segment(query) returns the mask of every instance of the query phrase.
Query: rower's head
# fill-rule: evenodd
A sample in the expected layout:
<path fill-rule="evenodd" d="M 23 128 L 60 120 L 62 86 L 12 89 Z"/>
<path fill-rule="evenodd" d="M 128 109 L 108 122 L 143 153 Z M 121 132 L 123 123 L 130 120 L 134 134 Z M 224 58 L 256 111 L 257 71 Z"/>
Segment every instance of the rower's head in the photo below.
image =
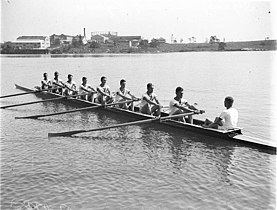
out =
<path fill-rule="evenodd" d="M 82 81 L 85 85 L 87 82 L 87 77 L 82 77 Z"/>
<path fill-rule="evenodd" d="M 68 74 L 68 81 L 72 81 L 73 76 L 70 74 Z"/>
<path fill-rule="evenodd" d="M 177 87 L 175 91 L 177 97 L 182 98 L 183 94 L 183 88 L 181 87 Z"/>
<path fill-rule="evenodd" d="M 152 93 L 154 89 L 154 85 L 152 83 L 148 83 L 147 86 L 147 91 L 151 93 Z"/>
<path fill-rule="evenodd" d="M 126 80 L 125 79 L 121 79 L 120 82 L 120 86 L 124 88 L 126 87 Z"/>
<path fill-rule="evenodd" d="M 107 79 L 105 76 L 102 76 L 101 79 L 101 83 L 104 84 L 106 83 Z"/>
<path fill-rule="evenodd" d="M 48 78 L 48 74 L 47 73 L 43 73 L 43 76 L 46 80 Z"/>
<path fill-rule="evenodd" d="M 225 96 L 224 105 L 227 109 L 231 107 L 232 107 L 234 101 L 233 97 L 229 96 L 227 96 L 226 98 Z"/>
<path fill-rule="evenodd" d="M 56 79 L 59 75 L 59 74 L 56 70 L 56 72 L 54 72 L 54 76 Z"/>

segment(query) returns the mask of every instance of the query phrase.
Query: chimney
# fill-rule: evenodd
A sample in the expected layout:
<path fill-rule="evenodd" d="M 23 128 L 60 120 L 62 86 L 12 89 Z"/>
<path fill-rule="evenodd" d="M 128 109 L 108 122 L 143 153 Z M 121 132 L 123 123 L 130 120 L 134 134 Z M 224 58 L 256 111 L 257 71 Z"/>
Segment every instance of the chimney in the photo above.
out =
<path fill-rule="evenodd" d="M 85 27 L 84 30 L 84 37 L 86 37 Z"/>

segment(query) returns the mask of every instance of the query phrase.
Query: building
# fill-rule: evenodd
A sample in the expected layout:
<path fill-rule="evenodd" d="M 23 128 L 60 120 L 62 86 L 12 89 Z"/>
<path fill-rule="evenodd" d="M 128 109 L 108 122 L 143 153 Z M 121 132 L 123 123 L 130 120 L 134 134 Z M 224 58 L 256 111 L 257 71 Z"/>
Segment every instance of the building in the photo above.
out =
<path fill-rule="evenodd" d="M 114 37 L 113 40 L 115 43 L 124 44 L 124 43 L 126 44 L 127 43 L 129 48 L 133 47 L 137 47 L 138 46 L 141 39 L 141 36 L 116 36 L 118 37 Z"/>
<path fill-rule="evenodd" d="M 161 37 L 157 40 L 159 43 L 166 43 L 166 39 L 165 39 Z"/>
<path fill-rule="evenodd" d="M 91 41 L 94 41 L 98 43 L 106 43 L 109 39 L 110 38 L 104 35 L 97 34 L 92 36 L 91 37 Z"/>
<path fill-rule="evenodd" d="M 45 36 L 21 36 L 17 38 L 16 41 L 12 42 L 11 41 L 11 46 L 17 49 L 28 49 L 43 50 L 48 49 L 46 48 L 50 47 L 50 41 L 49 37 Z"/>
<path fill-rule="evenodd" d="M 141 36 L 118 36 L 118 34 L 117 32 L 105 31 L 101 32 L 101 31 L 99 32 L 92 32 L 91 35 L 91 41 L 94 41 L 98 43 L 114 43 L 118 45 L 123 45 L 126 47 L 136 47 L 138 46 L 141 39 Z"/>
<path fill-rule="evenodd" d="M 56 46 L 63 45 L 72 44 L 72 39 L 73 41 L 74 36 L 66 35 L 63 34 L 59 35 L 54 34 L 50 36 L 50 46 Z"/>

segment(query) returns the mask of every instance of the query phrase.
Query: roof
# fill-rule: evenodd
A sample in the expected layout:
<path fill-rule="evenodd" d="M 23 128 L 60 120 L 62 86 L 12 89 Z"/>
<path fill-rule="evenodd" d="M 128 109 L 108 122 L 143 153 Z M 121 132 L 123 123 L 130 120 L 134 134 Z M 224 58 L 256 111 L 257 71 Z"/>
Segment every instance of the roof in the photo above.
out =
<path fill-rule="evenodd" d="M 127 41 L 136 40 L 140 40 L 141 38 L 141 36 L 119 36 L 114 38 L 117 38 L 115 39 L 124 40 L 129 40 Z"/>
<path fill-rule="evenodd" d="M 41 40 L 17 40 L 15 41 L 11 42 L 13 43 L 40 43 L 43 41 Z"/>
<path fill-rule="evenodd" d="M 97 37 L 108 38 L 107 36 L 96 34 L 98 35 L 93 35 L 91 38 Z"/>
<path fill-rule="evenodd" d="M 44 36 L 21 36 L 16 39 L 18 40 L 44 40 L 48 37 Z"/>

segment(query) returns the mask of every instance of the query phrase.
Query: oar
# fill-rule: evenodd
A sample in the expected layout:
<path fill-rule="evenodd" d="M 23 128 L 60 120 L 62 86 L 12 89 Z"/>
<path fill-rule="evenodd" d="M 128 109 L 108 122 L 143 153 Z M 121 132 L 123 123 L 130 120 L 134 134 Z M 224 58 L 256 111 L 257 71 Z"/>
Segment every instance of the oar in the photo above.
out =
<path fill-rule="evenodd" d="M 170 119 L 182 117 L 195 114 L 195 112 L 190 112 L 188 113 L 181 114 L 177 115 L 173 115 L 164 117 L 158 117 L 150 119 L 142 120 L 131 122 L 114 125 L 100 128 L 85 130 L 78 130 L 65 132 L 55 133 L 48 133 L 48 137 L 66 136 L 71 136 L 80 133 L 98 131 L 103 130 L 120 127 L 126 126 L 135 125 L 141 124 L 148 123 L 156 121 L 160 121 Z"/>
<path fill-rule="evenodd" d="M 79 95 L 63 96 L 55 98 L 43 100 L 37 101 L 29 102 L 18 104 L 9 105 L 0 107 L 1 108 L 3 109 L 8 108 L 14 107 L 27 105 L 39 103 L 48 102 L 52 101 L 59 100 L 67 98 L 80 96 L 87 95 L 89 94 L 79 94 Z"/>
<path fill-rule="evenodd" d="M 53 90 L 57 88 L 50 88 L 52 89 L 47 89 L 37 90 L 26 92 L 21 93 L 13 94 L 2 96 L 0 96 L 0 98 L 4 98 L 16 96 L 28 94 L 37 93 L 45 91 Z"/>
<path fill-rule="evenodd" d="M 47 114 L 37 115 L 29 116 L 19 117 L 15 117 L 15 119 L 36 119 L 42 117 L 52 116 L 57 115 L 71 113 L 81 111 L 89 110 L 98 108 L 103 107 L 111 106 L 115 105 L 119 105 L 120 104 L 132 102 L 134 100 L 129 100 L 131 101 L 124 101 L 116 103 L 109 104 L 103 105 L 93 104 L 96 106 L 93 106 L 82 108 L 71 110 L 60 112 L 53 113 Z"/>

